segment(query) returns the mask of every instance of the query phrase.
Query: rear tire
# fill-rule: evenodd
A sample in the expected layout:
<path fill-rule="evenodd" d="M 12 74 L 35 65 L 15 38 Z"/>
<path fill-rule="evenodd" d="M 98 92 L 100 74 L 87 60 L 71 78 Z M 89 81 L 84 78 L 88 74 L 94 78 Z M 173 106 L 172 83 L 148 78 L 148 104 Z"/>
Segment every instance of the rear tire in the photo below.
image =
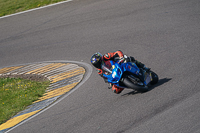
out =
<path fill-rule="evenodd" d="M 143 92 L 141 93 L 146 92 L 148 91 L 148 87 L 146 86 L 137 85 L 130 81 L 130 79 L 126 77 L 126 78 L 123 79 L 123 81 L 124 85 L 128 87 L 129 88 L 131 88 L 139 92 Z"/>
<path fill-rule="evenodd" d="M 149 83 L 152 85 L 153 85 L 157 83 L 158 83 L 158 81 L 159 79 L 157 74 L 151 71 L 151 75 L 153 80 Z"/>

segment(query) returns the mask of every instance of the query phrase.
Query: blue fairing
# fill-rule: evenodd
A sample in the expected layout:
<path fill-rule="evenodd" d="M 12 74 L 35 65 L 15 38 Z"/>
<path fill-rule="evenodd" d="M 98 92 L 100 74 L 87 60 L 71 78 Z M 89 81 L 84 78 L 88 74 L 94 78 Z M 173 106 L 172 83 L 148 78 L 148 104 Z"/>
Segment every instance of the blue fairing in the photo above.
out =
<path fill-rule="evenodd" d="M 112 66 L 112 74 L 108 75 L 104 74 L 102 75 L 107 78 L 109 83 L 115 84 L 116 85 L 120 87 L 119 82 L 122 77 L 123 73 L 127 71 L 137 75 L 139 74 L 140 70 L 135 63 L 130 62 L 126 63 L 115 63 L 112 61 L 110 61 L 110 62 Z"/>

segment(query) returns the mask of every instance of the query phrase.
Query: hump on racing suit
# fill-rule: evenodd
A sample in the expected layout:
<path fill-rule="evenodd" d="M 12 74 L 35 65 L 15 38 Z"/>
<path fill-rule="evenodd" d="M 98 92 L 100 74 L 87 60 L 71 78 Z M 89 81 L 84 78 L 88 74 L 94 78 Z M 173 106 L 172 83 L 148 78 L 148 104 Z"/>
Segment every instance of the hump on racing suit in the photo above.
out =
<path fill-rule="evenodd" d="M 123 52 L 121 50 L 117 50 L 117 51 L 104 54 L 103 57 L 104 60 L 112 60 L 116 57 L 120 57 L 120 58 L 124 56 Z"/>

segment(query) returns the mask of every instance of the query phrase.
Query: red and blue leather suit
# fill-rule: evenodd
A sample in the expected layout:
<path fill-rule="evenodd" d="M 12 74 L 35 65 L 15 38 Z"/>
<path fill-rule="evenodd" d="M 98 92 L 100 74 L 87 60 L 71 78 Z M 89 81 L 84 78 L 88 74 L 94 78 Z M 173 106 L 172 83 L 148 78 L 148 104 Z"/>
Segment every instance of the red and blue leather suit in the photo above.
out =
<path fill-rule="evenodd" d="M 122 51 L 118 50 L 118 51 L 108 53 L 103 55 L 102 58 L 102 65 L 103 65 L 108 68 L 110 69 L 112 67 L 110 61 L 108 60 L 114 60 L 115 57 L 119 57 L 120 58 L 124 57 L 124 53 L 123 55 Z M 124 88 L 121 88 L 115 85 L 113 85 L 109 84 L 112 86 L 112 90 L 113 92 L 118 94 L 122 92 Z M 98 72 L 98 74 L 104 78 L 105 82 L 106 82 L 106 77 L 105 79 L 103 75 L 103 74 L 107 73 L 102 69 L 97 68 Z"/>

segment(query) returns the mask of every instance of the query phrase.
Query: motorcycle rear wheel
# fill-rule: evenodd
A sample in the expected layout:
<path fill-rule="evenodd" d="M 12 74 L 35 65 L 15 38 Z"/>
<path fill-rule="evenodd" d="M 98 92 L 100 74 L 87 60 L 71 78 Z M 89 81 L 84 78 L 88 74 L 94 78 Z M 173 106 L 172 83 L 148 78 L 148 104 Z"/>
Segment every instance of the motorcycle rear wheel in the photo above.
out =
<path fill-rule="evenodd" d="M 152 78 L 153 80 L 149 83 L 152 85 L 156 84 L 157 82 L 158 84 L 159 77 L 158 79 L 158 75 L 154 72 L 151 71 Z"/>

